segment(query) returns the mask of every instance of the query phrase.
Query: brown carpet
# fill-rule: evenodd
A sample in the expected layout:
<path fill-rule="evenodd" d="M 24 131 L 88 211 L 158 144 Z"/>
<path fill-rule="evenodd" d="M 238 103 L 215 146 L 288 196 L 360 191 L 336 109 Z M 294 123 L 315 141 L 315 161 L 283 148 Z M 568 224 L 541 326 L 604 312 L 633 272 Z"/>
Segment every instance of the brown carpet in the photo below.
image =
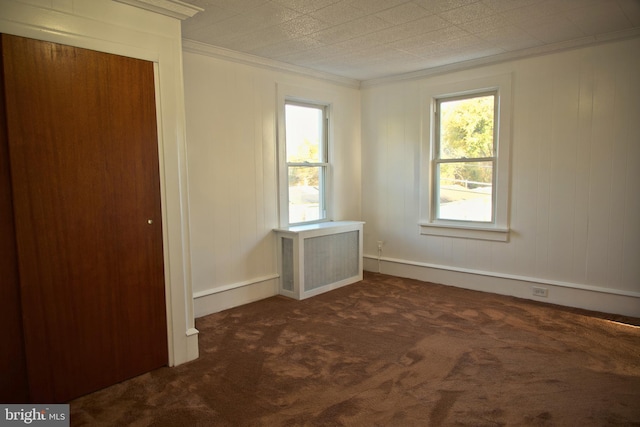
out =
<path fill-rule="evenodd" d="M 200 330 L 200 359 L 182 366 L 157 370 L 71 402 L 71 425 L 146 426 L 468 426 L 522 425 L 587 426 L 640 426 L 640 320 L 604 315 L 366 272 L 364 281 L 303 301 L 275 297 L 198 319 L 196 327 Z"/>

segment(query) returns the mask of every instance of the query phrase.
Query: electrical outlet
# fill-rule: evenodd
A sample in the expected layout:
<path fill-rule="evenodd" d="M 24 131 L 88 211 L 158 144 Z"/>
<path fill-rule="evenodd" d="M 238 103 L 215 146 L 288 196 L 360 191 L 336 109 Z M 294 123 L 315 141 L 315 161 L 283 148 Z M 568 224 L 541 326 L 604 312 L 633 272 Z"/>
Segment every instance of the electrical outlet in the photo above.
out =
<path fill-rule="evenodd" d="M 384 242 L 382 241 L 377 241 L 377 245 L 378 249 L 382 249 Z"/>
<path fill-rule="evenodd" d="M 533 286 L 532 289 L 533 296 L 544 297 L 548 297 L 548 288 Z"/>

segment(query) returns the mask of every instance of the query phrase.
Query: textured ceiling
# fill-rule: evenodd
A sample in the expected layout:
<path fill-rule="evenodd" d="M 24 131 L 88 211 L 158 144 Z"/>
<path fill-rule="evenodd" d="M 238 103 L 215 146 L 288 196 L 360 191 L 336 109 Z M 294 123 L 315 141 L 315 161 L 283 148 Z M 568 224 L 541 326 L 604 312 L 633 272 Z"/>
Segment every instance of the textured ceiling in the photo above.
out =
<path fill-rule="evenodd" d="M 182 0 L 205 10 L 182 22 L 185 39 L 361 81 L 447 66 L 472 60 L 517 56 L 542 50 L 547 51 L 572 45 L 589 43 L 615 38 L 640 35 L 640 0 L 332 0 Z"/>

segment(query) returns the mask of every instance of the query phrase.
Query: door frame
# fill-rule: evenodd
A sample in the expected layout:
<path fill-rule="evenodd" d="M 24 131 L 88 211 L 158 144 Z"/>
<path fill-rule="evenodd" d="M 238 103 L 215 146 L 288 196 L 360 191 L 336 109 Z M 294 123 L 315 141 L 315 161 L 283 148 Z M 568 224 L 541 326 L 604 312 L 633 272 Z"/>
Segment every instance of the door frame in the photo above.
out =
<path fill-rule="evenodd" d="M 194 319 L 190 264 L 188 195 L 186 160 L 185 112 L 182 67 L 182 50 L 180 20 L 108 0 L 92 2 L 70 2 L 62 0 L 53 0 L 53 9 L 8 0 L 0 2 L 0 32 L 150 61 L 154 63 L 160 182 L 162 212 L 168 347 L 169 365 L 174 366 L 196 359 L 198 355 L 197 331 Z"/>

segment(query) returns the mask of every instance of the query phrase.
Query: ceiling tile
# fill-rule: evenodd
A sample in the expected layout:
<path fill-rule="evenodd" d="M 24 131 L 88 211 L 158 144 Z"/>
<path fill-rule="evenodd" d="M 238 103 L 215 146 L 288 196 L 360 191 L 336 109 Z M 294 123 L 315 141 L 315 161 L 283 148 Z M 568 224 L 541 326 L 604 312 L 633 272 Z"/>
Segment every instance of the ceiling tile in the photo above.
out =
<path fill-rule="evenodd" d="M 242 15 L 245 18 L 256 24 L 254 25 L 254 29 L 267 27 L 289 21 L 301 15 L 300 13 L 287 8 L 272 2 L 269 2 L 248 11 Z"/>
<path fill-rule="evenodd" d="M 390 45 L 395 49 L 423 56 L 429 53 L 436 51 L 445 50 L 451 46 L 449 45 L 457 40 L 470 36 L 469 33 L 457 27 L 447 27 L 434 31 L 418 35 L 410 39 L 401 40 Z"/>
<path fill-rule="evenodd" d="M 366 13 L 360 9 L 354 7 L 344 2 L 339 2 L 313 12 L 309 14 L 311 16 L 322 21 L 329 22 L 333 25 L 338 25 L 346 22 L 353 21 L 366 15 Z"/>
<path fill-rule="evenodd" d="M 500 16 L 507 20 L 509 22 L 515 25 L 519 25 L 532 19 L 557 14 L 562 11 L 558 7 L 558 0 L 548 0 L 526 6 L 514 8 L 500 12 Z"/>
<path fill-rule="evenodd" d="M 327 22 L 319 20 L 308 15 L 302 15 L 289 21 L 278 24 L 282 31 L 286 33 L 289 37 L 294 38 L 306 36 L 328 28 L 331 26 Z"/>
<path fill-rule="evenodd" d="M 605 33 L 632 27 L 632 23 L 625 15 L 615 1 L 610 1 L 609 4 L 596 4 L 572 10 L 568 16 L 570 20 L 580 28 L 584 33 L 589 34 Z"/>
<path fill-rule="evenodd" d="M 476 33 L 478 37 L 490 43 L 494 46 L 498 47 L 507 51 L 514 51 L 542 45 L 542 42 L 516 26 L 507 25 L 482 32 Z"/>
<path fill-rule="evenodd" d="M 368 14 L 376 13 L 382 11 L 389 9 L 408 2 L 408 0 L 343 0 L 348 4 L 361 10 Z"/>
<path fill-rule="evenodd" d="M 189 2 L 190 3 L 195 4 L 206 9 L 207 6 L 206 3 L 213 5 L 220 6 L 238 13 L 243 13 L 247 11 L 268 3 L 269 3 L 269 0 L 236 0 L 232 1 L 224 0 L 204 0 L 206 1 L 195 2 L 197 3 Z"/>
<path fill-rule="evenodd" d="M 478 2 L 478 0 L 414 0 L 414 3 L 418 4 L 429 12 L 433 14 L 440 13 L 450 10 L 469 5 L 470 4 Z"/>
<path fill-rule="evenodd" d="M 477 47 L 487 48 L 488 46 L 487 42 L 474 35 L 464 35 L 466 36 L 445 40 L 439 43 L 432 43 L 428 45 L 424 45 L 421 47 L 416 47 L 411 53 L 421 56 L 426 57 L 437 53 L 446 52 L 453 54 L 457 51 L 467 51 Z"/>
<path fill-rule="evenodd" d="M 257 27 L 261 27 L 262 21 L 260 15 L 249 13 L 241 14 L 235 15 L 223 21 L 214 24 L 209 27 L 211 31 L 217 34 L 234 34 L 239 35 L 243 33 L 252 33 Z"/>
<path fill-rule="evenodd" d="M 560 11 L 569 11 L 578 8 L 582 8 L 594 4 L 599 4 L 608 3 L 612 0 L 557 0 L 555 7 Z"/>
<path fill-rule="evenodd" d="M 334 63 L 334 59 L 344 53 L 337 48 L 329 49 L 325 46 L 319 46 L 308 50 L 300 50 L 285 52 L 281 55 L 275 57 L 277 60 L 288 63 L 313 69 L 317 69 L 318 65 L 323 65 L 327 66 L 332 63 Z"/>
<path fill-rule="evenodd" d="M 298 38 L 296 39 L 290 39 L 274 44 L 262 47 L 256 50 L 255 54 L 267 57 L 281 57 L 296 52 L 307 51 L 319 46 L 318 42 L 311 38 Z"/>
<path fill-rule="evenodd" d="M 286 33 L 271 28 L 267 29 L 245 34 L 228 42 L 225 47 L 229 49 L 236 50 L 242 48 L 243 51 L 251 54 L 258 55 L 262 54 L 265 47 L 290 40 Z"/>
<path fill-rule="evenodd" d="M 381 44 L 390 44 L 404 40 L 408 40 L 429 32 L 440 29 L 449 27 L 451 25 L 448 22 L 436 15 L 431 15 L 400 25 L 391 26 L 369 34 L 367 36 Z"/>
<path fill-rule="evenodd" d="M 405 3 L 376 13 L 376 16 L 393 25 L 403 24 L 427 16 L 429 13 L 423 8 L 410 1 L 409 3 Z"/>
<path fill-rule="evenodd" d="M 477 2 L 468 5 L 447 11 L 439 14 L 441 17 L 454 24 L 458 24 L 492 16 L 497 13 L 492 9 L 481 2 Z"/>
<path fill-rule="evenodd" d="M 316 0 L 312 1 L 304 0 L 272 0 L 273 2 L 289 8 L 293 10 L 297 11 L 301 13 L 310 13 L 338 2 L 339 0 Z"/>
<path fill-rule="evenodd" d="M 458 24 L 458 26 L 468 32 L 473 34 L 490 31 L 496 28 L 506 25 L 507 21 L 503 16 L 499 15 L 490 15 L 490 16 L 472 20 L 464 23 Z"/>
<path fill-rule="evenodd" d="M 331 46 L 335 46 L 351 51 L 358 51 L 371 49 L 375 48 L 379 48 L 381 44 L 377 41 L 368 35 L 360 36 L 343 42 L 337 43 Z"/>
<path fill-rule="evenodd" d="M 367 16 L 345 23 L 331 27 L 313 34 L 312 36 L 323 43 L 328 44 L 332 44 L 351 39 L 363 35 L 375 32 L 388 27 L 390 25 L 381 19 L 371 15 L 372 16 Z"/>
<path fill-rule="evenodd" d="M 556 15 L 548 16 L 538 18 L 534 18 L 521 25 L 523 29 L 537 39 L 547 43 L 554 43 L 568 40 L 572 40 L 580 38 L 586 35 L 581 29 L 574 24 L 564 15 L 560 14 Z"/>
<path fill-rule="evenodd" d="M 451 27 L 450 23 L 449 23 L 441 17 L 437 15 L 431 15 L 412 21 L 408 22 L 402 25 L 402 29 L 406 35 L 406 38 L 426 33 L 445 28 Z"/>
<path fill-rule="evenodd" d="M 539 5 L 544 0 L 507 0 L 509 1 L 501 0 L 482 0 L 483 4 L 497 12 L 502 12 L 514 9 L 523 8 L 523 7 Z M 556 1 L 564 1 L 562 0 L 553 0 Z"/>

